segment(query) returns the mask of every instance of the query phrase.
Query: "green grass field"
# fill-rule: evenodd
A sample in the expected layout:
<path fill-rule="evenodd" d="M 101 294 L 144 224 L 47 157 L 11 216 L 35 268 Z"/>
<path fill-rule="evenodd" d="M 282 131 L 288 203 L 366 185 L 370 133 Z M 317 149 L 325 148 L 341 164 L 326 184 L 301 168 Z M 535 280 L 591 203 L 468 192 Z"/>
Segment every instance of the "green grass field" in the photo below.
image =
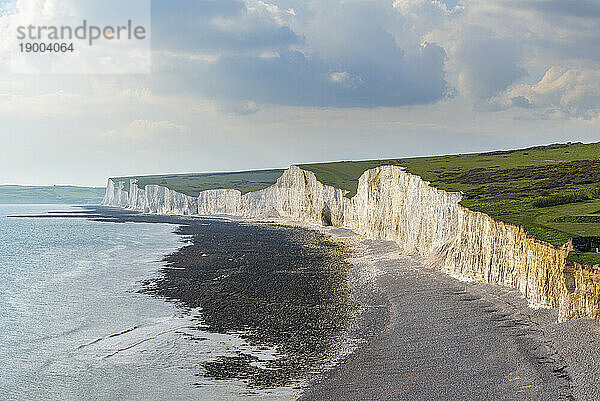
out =
<path fill-rule="evenodd" d="M 0 203 L 3 204 L 98 204 L 102 201 L 106 188 L 65 186 L 28 186 L 2 185 L 0 188 Z"/>
<path fill-rule="evenodd" d="M 347 197 L 352 197 L 356 192 L 359 177 L 365 170 L 383 165 L 396 165 L 405 167 L 408 172 L 418 175 L 440 189 L 463 192 L 464 196 L 461 204 L 472 210 L 484 212 L 496 219 L 523 226 L 532 236 L 559 246 L 575 237 L 600 237 L 600 143 L 588 144 L 554 145 L 518 150 L 444 156 L 364 161 L 353 161 L 299 165 L 304 169 L 313 171 L 321 182 L 348 190 Z M 600 255 L 588 246 L 582 245 L 568 258 L 581 263 L 600 264 Z"/>
<path fill-rule="evenodd" d="M 129 192 L 129 179 L 137 179 L 139 187 L 143 189 L 148 185 L 160 185 L 189 196 L 198 196 L 200 192 L 207 190 L 218 189 L 236 189 L 244 193 L 256 191 L 263 189 L 274 184 L 279 177 L 283 174 L 284 170 L 280 169 L 272 170 L 261 170 L 238 172 L 216 173 L 183 174 L 121 177 L 111 178 L 115 182 L 124 182 L 125 189 Z"/>

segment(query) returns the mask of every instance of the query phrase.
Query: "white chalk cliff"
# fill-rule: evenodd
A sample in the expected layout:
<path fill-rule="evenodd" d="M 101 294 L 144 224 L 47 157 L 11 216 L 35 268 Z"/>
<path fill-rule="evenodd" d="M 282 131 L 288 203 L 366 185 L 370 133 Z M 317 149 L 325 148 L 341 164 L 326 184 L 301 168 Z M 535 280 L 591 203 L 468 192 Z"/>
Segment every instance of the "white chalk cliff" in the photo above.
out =
<path fill-rule="evenodd" d="M 322 224 L 348 228 L 368 238 L 396 241 L 402 253 L 421 255 L 428 266 L 440 269 L 457 278 L 484 282 L 517 288 L 534 306 L 558 308 L 562 320 L 584 317 L 600 320 L 600 271 L 594 268 L 566 262 L 571 246 L 558 247 L 533 239 L 521 227 L 497 221 L 485 214 L 469 210 L 460 205 L 461 194 L 448 192 L 431 187 L 429 183 L 397 166 L 384 166 L 368 170 L 360 177 L 356 196 L 349 199 L 344 196 L 346 191 L 319 183 L 314 173 L 292 166 L 271 187 L 242 195 L 240 191 L 229 189 L 203 191 L 198 197 L 191 197 L 157 185 L 149 185 L 140 190 L 135 180 L 131 180 L 129 192 L 125 191 L 122 184 L 109 179 L 103 204 L 156 214 L 205 215 L 226 214 L 245 217 L 279 217 L 300 222 Z"/>

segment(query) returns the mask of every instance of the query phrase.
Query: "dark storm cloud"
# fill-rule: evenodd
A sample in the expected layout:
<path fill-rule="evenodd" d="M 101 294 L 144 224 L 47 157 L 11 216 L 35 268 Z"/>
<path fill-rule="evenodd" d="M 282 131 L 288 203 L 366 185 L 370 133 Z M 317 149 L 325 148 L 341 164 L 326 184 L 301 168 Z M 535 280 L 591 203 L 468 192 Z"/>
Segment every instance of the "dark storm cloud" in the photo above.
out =
<path fill-rule="evenodd" d="M 495 96 L 506 89 L 517 80 L 526 75 L 527 71 L 518 65 L 520 58 L 515 45 L 512 41 L 491 37 L 485 38 L 486 34 L 480 31 L 477 35 L 464 38 L 458 51 L 457 58 L 461 64 L 460 82 L 462 87 L 474 98 L 485 99 Z"/>
<path fill-rule="evenodd" d="M 219 56 L 214 63 L 204 63 L 182 58 L 157 69 L 160 79 L 155 84 L 155 89 L 195 91 L 224 103 L 249 102 L 269 104 L 313 106 L 360 107 L 395 106 L 435 102 L 444 97 L 447 91 L 444 68 L 446 56 L 444 49 L 435 44 L 414 45 L 410 48 L 400 48 L 391 34 L 381 26 L 373 11 L 368 19 L 369 7 L 364 4 L 345 4 L 338 11 L 339 19 L 324 13 L 325 23 L 316 30 L 322 30 L 327 38 L 320 37 L 307 44 L 303 34 L 298 34 L 279 17 L 280 13 L 291 16 L 289 11 L 258 4 L 252 10 L 237 0 L 173 2 L 168 3 L 177 10 L 169 9 L 167 3 L 156 1 L 153 25 L 153 44 L 154 48 L 204 53 L 214 52 Z M 164 8 L 164 14 L 156 13 L 158 7 Z M 394 13 L 390 3 L 388 14 Z M 329 39 L 334 35 L 336 42 Z"/>
<path fill-rule="evenodd" d="M 380 66 L 373 66 L 354 69 L 346 68 L 336 71 L 333 66 L 318 58 L 310 58 L 297 51 L 282 51 L 278 57 L 270 58 L 248 57 L 230 57 L 219 60 L 208 72 L 211 82 L 221 82 L 211 89 L 217 97 L 228 97 L 265 103 L 273 103 L 290 105 L 335 106 L 361 106 L 365 107 L 392 106 L 433 102 L 440 99 L 444 94 L 446 87 L 443 75 L 443 63 L 445 56 L 444 50 L 435 45 L 427 45 L 412 57 L 404 56 L 395 70 L 386 70 Z"/>
<path fill-rule="evenodd" d="M 154 49 L 166 49 L 174 51 L 204 51 L 209 50 L 226 52 L 233 51 L 242 52 L 250 50 L 265 49 L 275 46 L 286 46 L 302 41 L 289 27 L 276 25 L 272 20 L 258 17 L 248 18 L 247 8 L 244 2 L 239 0 L 179 0 L 175 1 L 155 0 L 152 3 L 152 40 Z M 224 24 L 231 20 L 231 30 L 219 24 L 219 20 Z"/>

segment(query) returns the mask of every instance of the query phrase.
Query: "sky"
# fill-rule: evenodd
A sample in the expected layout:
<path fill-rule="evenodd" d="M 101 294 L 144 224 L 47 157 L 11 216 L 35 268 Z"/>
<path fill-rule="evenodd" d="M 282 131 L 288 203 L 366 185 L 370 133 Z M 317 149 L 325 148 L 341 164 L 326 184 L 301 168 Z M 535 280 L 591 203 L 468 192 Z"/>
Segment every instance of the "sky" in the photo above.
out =
<path fill-rule="evenodd" d="M 54 184 L 103 185 L 110 176 L 187 172 L 228 171 L 282 167 L 303 162 L 400 157 L 505 149 L 566 141 L 600 142 L 600 1 L 590 0 L 153 0 L 151 23 L 152 57 L 151 74 L 15 74 L 7 67 L 6 48 L 0 47 L 0 184 L 50 185 Z M 58 9 L 69 9 L 74 0 L 0 0 L 0 28 L 14 12 L 51 12 Z"/>

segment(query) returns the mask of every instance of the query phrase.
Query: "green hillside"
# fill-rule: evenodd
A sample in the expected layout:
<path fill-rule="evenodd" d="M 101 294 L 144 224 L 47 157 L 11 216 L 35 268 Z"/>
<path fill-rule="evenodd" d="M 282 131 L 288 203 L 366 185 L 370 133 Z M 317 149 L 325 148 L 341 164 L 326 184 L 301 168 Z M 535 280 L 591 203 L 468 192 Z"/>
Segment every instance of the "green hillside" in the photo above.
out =
<path fill-rule="evenodd" d="M 600 254 L 595 252 L 600 246 L 600 143 L 588 144 L 577 143 L 540 146 L 519 150 L 443 156 L 364 161 L 350 161 L 299 165 L 304 169 L 313 171 L 322 183 L 349 190 L 348 197 L 353 196 L 356 192 L 359 177 L 365 170 L 383 165 L 396 165 L 406 167 L 407 171 L 420 176 L 436 187 L 449 191 L 461 191 L 465 194 L 461 204 L 472 210 L 484 212 L 499 220 L 524 226 L 532 236 L 556 245 L 561 245 L 575 237 L 576 252 L 571 252 L 570 259 L 581 263 L 594 264 L 600 263 Z"/>
<path fill-rule="evenodd" d="M 160 185 L 189 196 L 198 196 L 200 192 L 207 190 L 218 189 L 236 189 L 244 193 L 256 191 L 266 188 L 274 184 L 284 171 L 283 169 L 275 169 L 271 170 L 261 170 L 238 172 L 214 173 L 184 174 L 121 177 L 111 178 L 115 182 L 123 182 L 126 190 L 129 191 L 129 179 L 138 179 L 138 186 L 143 189 L 148 185 Z"/>
<path fill-rule="evenodd" d="M 97 204 L 101 203 L 105 193 L 105 188 L 66 186 L 28 186 L 6 185 L 0 185 L 0 204 Z"/>

